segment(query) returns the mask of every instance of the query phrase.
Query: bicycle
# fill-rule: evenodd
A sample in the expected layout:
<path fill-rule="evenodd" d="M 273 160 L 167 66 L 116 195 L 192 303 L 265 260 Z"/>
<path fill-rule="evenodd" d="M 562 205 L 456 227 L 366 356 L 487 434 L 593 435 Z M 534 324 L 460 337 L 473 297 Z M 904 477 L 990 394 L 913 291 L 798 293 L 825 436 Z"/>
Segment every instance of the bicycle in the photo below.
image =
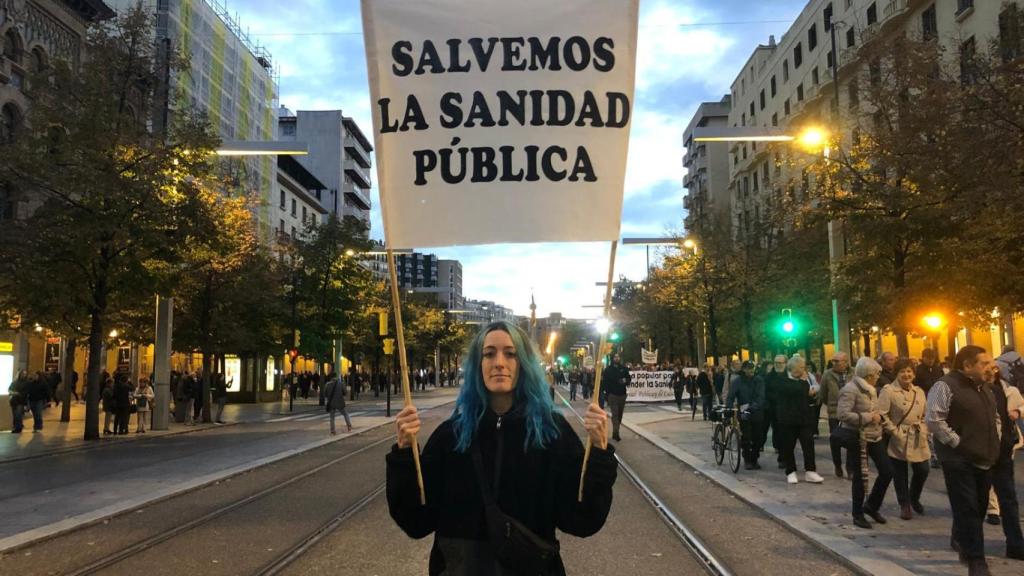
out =
<path fill-rule="evenodd" d="M 738 473 L 742 458 L 741 445 L 741 433 L 737 411 L 718 406 L 713 409 L 711 418 L 714 423 L 712 438 L 713 448 L 715 455 L 716 464 L 721 465 L 728 454 L 728 464 L 733 473 Z"/>

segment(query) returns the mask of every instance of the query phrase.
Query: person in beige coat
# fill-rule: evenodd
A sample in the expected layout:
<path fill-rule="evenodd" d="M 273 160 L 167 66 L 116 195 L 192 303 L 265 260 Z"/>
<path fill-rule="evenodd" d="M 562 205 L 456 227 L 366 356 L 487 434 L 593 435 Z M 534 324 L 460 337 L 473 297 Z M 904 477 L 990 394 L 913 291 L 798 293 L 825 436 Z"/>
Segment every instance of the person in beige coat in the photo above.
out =
<path fill-rule="evenodd" d="M 888 437 L 888 454 L 892 462 L 896 495 L 900 508 L 900 518 L 910 520 L 914 512 L 924 515 L 924 509 L 920 502 L 920 497 L 929 473 L 931 452 L 928 443 L 928 432 L 924 419 L 927 401 L 925 391 L 914 384 L 915 376 L 914 366 L 909 359 L 900 358 L 895 365 L 896 380 L 882 388 L 877 405 L 882 416 L 882 425 Z M 908 479 L 908 468 L 912 470 L 912 478 Z"/>
<path fill-rule="evenodd" d="M 880 524 L 888 522 L 879 512 L 892 477 L 892 468 L 885 444 L 882 440 L 882 418 L 878 407 L 875 385 L 881 372 L 881 366 L 871 358 L 860 357 L 854 371 L 854 378 L 841 389 L 837 405 L 837 415 L 841 423 L 836 432 L 847 451 L 847 469 L 852 479 L 852 513 L 854 525 L 867 529 L 873 528 L 864 515 L 866 514 Z M 878 475 L 865 502 L 865 493 L 867 488 L 868 458 L 874 462 Z"/>

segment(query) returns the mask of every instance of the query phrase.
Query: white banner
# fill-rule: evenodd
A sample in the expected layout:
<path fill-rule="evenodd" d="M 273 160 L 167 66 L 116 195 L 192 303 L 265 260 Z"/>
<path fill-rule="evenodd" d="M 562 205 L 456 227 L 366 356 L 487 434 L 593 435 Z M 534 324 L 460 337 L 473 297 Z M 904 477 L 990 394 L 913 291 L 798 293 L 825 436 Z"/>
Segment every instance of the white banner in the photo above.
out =
<path fill-rule="evenodd" d="M 657 364 L 658 350 L 650 351 L 644 348 L 641 348 L 642 356 L 642 363 L 652 365 Z"/>
<path fill-rule="evenodd" d="M 400 248 L 516 242 L 613 240 L 618 239 L 634 85 L 638 0 L 362 0 L 362 14 L 372 103 L 378 179 L 389 245 Z"/>
<path fill-rule="evenodd" d="M 674 395 L 671 384 L 672 371 L 630 371 L 631 382 L 627 389 L 627 402 L 674 401 Z"/>

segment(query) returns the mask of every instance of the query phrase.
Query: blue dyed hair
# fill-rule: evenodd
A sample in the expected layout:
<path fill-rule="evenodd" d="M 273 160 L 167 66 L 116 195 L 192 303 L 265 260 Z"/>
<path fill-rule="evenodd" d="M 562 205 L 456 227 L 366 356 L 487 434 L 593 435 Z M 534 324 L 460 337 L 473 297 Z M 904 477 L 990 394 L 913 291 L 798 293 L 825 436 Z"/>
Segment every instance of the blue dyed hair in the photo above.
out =
<path fill-rule="evenodd" d="M 540 357 L 524 330 L 504 320 L 487 324 L 471 341 L 463 364 L 464 382 L 451 418 L 456 439 L 456 452 L 467 452 L 489 404 L 489 393 L 485 387 L 482 369 L 484 340 L 489 333 L 498 330 L 508 333 L 516 350 L 518 366 L 518 374 L 514 389 L 514 404 L 523 411 L 526 427 L 524 451 L 530 447 L 543 448 L 559 436 L 559 429 L 553 417 L 554 406 L 551 399 L 545 374 L 540 362 Z"/>

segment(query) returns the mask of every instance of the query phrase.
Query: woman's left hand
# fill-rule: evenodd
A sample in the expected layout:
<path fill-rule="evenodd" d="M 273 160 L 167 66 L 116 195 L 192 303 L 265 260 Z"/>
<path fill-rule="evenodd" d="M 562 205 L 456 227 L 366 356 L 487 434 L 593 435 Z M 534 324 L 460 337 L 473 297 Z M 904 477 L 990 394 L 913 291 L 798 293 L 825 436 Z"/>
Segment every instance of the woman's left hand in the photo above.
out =
<path fill-rule="evenodd" d="M 607 427 L 608 419 L 608 414 L 595 403 L 592 403 L 588 405 L 586 414 L 584 416 L 584 425 L 588 433 L 592 444 L 602 449 L 607 449 L 608 437 Z"/>

